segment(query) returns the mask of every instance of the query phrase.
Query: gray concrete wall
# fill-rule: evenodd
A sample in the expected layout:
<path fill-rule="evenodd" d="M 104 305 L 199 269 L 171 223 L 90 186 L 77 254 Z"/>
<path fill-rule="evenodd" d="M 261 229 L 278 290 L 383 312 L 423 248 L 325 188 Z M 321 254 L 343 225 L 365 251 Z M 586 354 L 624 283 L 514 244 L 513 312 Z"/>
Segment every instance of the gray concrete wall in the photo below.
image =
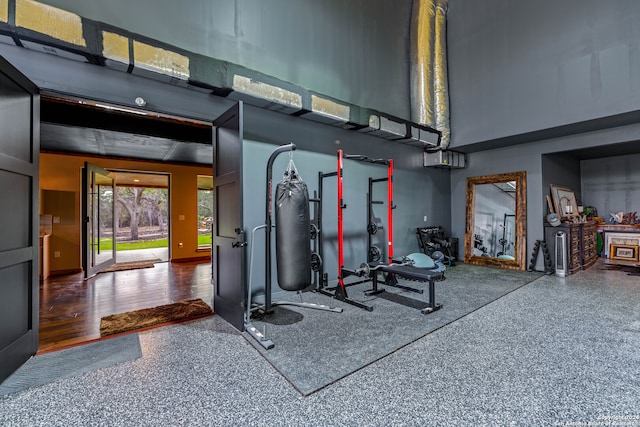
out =
<path fill-rule="evenodd" d="M 640 167 L 640 154 L 635 155 L 619 156 L 599 159 L 585 160 L 581 162 L 582 200 L 585 206 L 593 206 L 598 210 L 598 214 L 608 221 L 610 213 L 625 212 L 640 212 Z"/>
<path fill-rule="evenodd" d="M 83 17 L 115 26 L 198 54 L 231 62 L 353 104 L 409 119 L 409 88 L 408 39 L 412 0 L 325 0 L 321 2 L 310 0 L 188 0 L 179 2 L 168 0 L 140 0 L 133 2 L 125 0 L 101 1 L 45 0 L 44 3 L 73 12 Z"/>
<path fill-rule="evenodd" d="M 580 162 L 573 155 L 564 153 L 542 155 L 542 184 L 543 196 L 550 195 L 553 199 L 550 188 L 551 185 L 558 185 L 572 189 L 575 195 L 577 203 L 580 204 L 582 200 L 580 174 Z M 542 203 L 543 210 L 542 215 L 546 215 L 548 211 L 547 203 Z"/>
<path fill-rule="evenodd" d="M 450 0 L 448 17 L 448 55 L 451 107 L 452 147 L 468 148 L 477 143 L 505 138 L 504 144 L 521 141 L 524 134 L 552 129 L 568 134 L 577 132 L 563 127 L 640 110 L 640 1 L 565 0 L 561 1 Z M 593 124 L 592 130 L 607 123 Z"/>

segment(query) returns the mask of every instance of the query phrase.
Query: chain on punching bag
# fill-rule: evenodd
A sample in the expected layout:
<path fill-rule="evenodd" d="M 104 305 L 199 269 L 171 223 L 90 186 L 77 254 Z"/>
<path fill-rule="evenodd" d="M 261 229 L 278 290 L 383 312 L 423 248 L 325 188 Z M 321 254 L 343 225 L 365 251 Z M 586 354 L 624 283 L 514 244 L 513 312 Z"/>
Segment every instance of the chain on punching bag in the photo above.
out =
<path fill-rule="evenodd" d="M 291 158 L 283 180 L 276 185 L 275 198 L 276 205 L 275 212 L 277 272 L 278 283 L 281 288 L 288 291 L 297 291 L 308 287 L 311 283 L 310 213 L 308 191 L 306 185 L 299 176 L 292 159 Z"/>

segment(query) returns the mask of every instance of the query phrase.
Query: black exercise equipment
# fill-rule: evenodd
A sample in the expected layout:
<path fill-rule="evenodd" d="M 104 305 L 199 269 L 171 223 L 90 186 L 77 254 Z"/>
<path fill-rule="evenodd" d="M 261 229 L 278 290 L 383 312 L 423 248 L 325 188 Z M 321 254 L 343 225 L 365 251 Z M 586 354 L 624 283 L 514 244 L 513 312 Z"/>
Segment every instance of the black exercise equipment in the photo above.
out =
<path fill-rule="evenodd" d="M 373 195 L 374 185 L 377 183 L 387 183 L 387 191 L 389 191 L 389 180 L 393 173 L 387 173 L 387 177 L 379 178 L 368 177 L 368 207 L 367 211 L 368 235 L 368 245 L 369 249 L 368 253 L 367 262 L 373 265 L 378 265 L 383 264 L 382 261 L 383 256 L 382 252 L 378 247 L 374 245 L 373 238 L 374 236 L 382 226 L 378 226 L 375 221 L 374 208 L 375 205 L 384 205 L 386 202 L 379 200 L 374 200 Z M 385 275 L 385 285 L 390 286 L 417 293 L 423 293 L 423 290 L 407 286 L 400 285 L 397 280 L 394 273 L 380 269 L 378 270 Z M 393 204 L 391 194 L 388 193 L 388 203 L 387 210 L 390 219 L 393 211 L 397 207 Z M 377 287 L 377 274 L 375 277 L 371 276 L 374 283 L 374 289 L 365 292 L 365 295 L 370 295 L 381 292 Z M 389 242 L 392 242 L 392 236 L 382 236 L 379 238 L 383 241 L 388 238 Z M 390 259 L 390 263 L 396 265 L 398 261 Z M 391 169 L 393 160 L 389 160 Z"/>
<path fill-rule="evenodd" d="M 378 225 L 374 222 L 369 222 L 367 228 L 367 230 L 368 234 L 373 235 L 374 235 L 377 233 L 378 229 Z"/>
<path fill-rule="evenodd" d="M 421 251 L 435 260 L 441 261 L 450 266 L 455 266 L 456 255 L 458 248 L 458 238 L 445 237 L 444 229 L 440 226 L 431 226 L 429 227 L 418 227 L 416 233 L 419 247 Z"/>
<path fill-rule="evenodd" d="M 311 285 L 311 264 L 309 195 L 306 184 L 301 180 L 293 164 L 290 160 L 284 179 L 276 187 L 275 209 L 276 227 L 276 253 L 278 285 L 283 289 L 289 291 L 299 291 Z"/>
<path fill-rule="evenodd" d="M 505 212 L 503 222 L 501 226 L 503 230 L 502 237 L 497 241 L 502 247 L 501 251 L 496 254 L 497 257 L 499 257 L 507 254 L 507 250 L 509 249 L 510 243 L 507 237 L 507 218 L 515 218 L 515 214 L 506 214 Z"/>
<path fill-rule="evenodd" d="M 311 223 L 310 226 L 310 238 L 311 240 L 315 240 L 317 238 L 318 232 L 319 231 L 317 226 L 313 223 Z"/>
<path fill-rule="evenodd" d="M 282 301 L 272 302 L 271 293 L 271 259 L 272 209 L 273 202 L 272 193 L 272 170 L 274 161 L 279 154 L 297 149 L 293 143 L 277 147 L 268 158 L 266 174 L 266 191 L 265 224 L 255 227 L 252 232 L 248 290 L 247 295 L 247 305 L 244 322 L 246 331 L 267 350 L 274 347 L 274 343 L 266 337 L 265 333 L 258 331 L 251 323 L 251 316 L 252 310 L 260 310 L 263 314 L 268 315 L 273 313 L 273 306 L 280 305 L 289 305 L 334 312 L 342 312 L 344 309 L 311 303 Z M 252 279 L 255 242 L 255 232 L 260 229 L 265 229 L 265 305 L 254 307 L 252 303 Z M 290 244 L 298 246 L 291 249 L 306 253 L 303 257 L 294 261 L 303 263 L 307 270 L 313 269 L 311 252 L 307 259 L 306 250 L 309 249 L 310 241 L 309 199 L 307 194 L 306 199 L 307 205 L 306 209 L 301 206 L 298 193 L 295 203 L 291 205 L 287 204 L 285 213 L 290 209 L 294 211 L 294 205 L 300 208 L 297 228 L 288 232 L 301 231 L 304 226 L 303 237 L 298 241 L 289 241 L 288 236 L 280 235 L 281 242 L 287 240 Z M 290 270 L 284 266 L 286 285 L 296 289 L 301 296 L 301 290 L 311 284 L 309 279 L 302 279 L 302 269 L 298 270 L 295 266 Z M 281 248 L 277 254 L 279 258 L 288 255 L 288 248 Z M 276 222 L 286 221 L 293 213 L 289 212 L 284 218 Z M 293 187 L 284 186 L 283 191 L 294 191 Z M 296 192 L 306 192 L 306 185 L 303 189 L 297 187 Z M 288 176 L 291 178 L 291 171 Z"/>
<path fill-rule="evenodd" d="M 311 255 L 311 270 L 314 272 L 319 272 L 322 265 L 322 260 L 318 253 L 314 252 Z"/>
<path fill-rule="evenodd" d="M 385 274 L 385 285 L 396 287 L 415 292 L 415 288 L 406 287 L 398 285 L 396 277 L 401 277 L 410 280 L 421 282 L 428 282 L 428 292 L 429 298 L 426 306 L 420 310 L 422 314 L 427 314 L 439 310 L 443 305 L 435 302 L 435 282 L 445 279 L 443 271 L 436 271 L 417 268 L 410 264 L 396 262 L 389 264 L 369 263 L 368 271 L 373 283 L 373 289 L 364 292 L 367 295 L 374 295 L 385 291 L 378 288 L 378 272 Z M 421 289 L 419 293 L 423 293 Z"/>
<path fill-rule="evenodd" d="M 381 227 L 376 222 L 376 218 L 374 215 L 374 205 L 383 205 L 384 201 L 373 200 L 373 187 L 374 183 L 387 182 L 389 177 L 375 179 L 369 176 L 368 185 L 368 192 L 367 196 L 368 200 L 367 215 L 367 230 L 368 234 L 367 239 L 369 250 L 367 260 L 369 262 L 379 262 L 382 258 L 382 253 L 379 248 L 374 245 L 373 240 L 374 235 L 376 235 Z M 384 241 L 386 237 L 382 236 L 378 239 Z M 394 205 L 390 208 L 393 209 Z"/>
<path fill-rule="evenodd" d="M 528 269 L 530 272 L 534 271 L 538 256 L 541 251 L 544 259 L 544 272 L 548 275 L 553 274 L 554 269 L 548 248 L 547 243 L 542 240 L 536 240 L 533 248 L 532 255 Z"/>
<path fill-rule="evenodd" d="M 382 254 L 379 248 L 375 246 L 370 246 L 369 248 L 368 255 L 367 260 L 368 258 L 368 262 L 377 262 L 381 261 L 382 255 Z"/>

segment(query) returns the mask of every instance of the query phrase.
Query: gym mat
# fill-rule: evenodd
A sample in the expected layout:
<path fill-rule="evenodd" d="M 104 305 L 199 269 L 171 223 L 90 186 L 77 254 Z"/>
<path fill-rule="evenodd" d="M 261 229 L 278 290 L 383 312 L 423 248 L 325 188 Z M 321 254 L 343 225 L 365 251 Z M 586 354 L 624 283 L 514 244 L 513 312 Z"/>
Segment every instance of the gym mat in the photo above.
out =
<path fill-rule="evenodd" d="M 138 333 L 132 333 L 79 346 L 34 356 L 3 382 L 0 385 L 0 396 L 24 390 L 60 380 L 139 358 L 142 354 Z"/>
<path fill-rule="evenodd" d="M 245 338 L 303 395 L 308 395 L 390 354 L 440 328 L 460 318 L 539 278 L 543 273 L 510 270 L 460 264 L 446 269 L 446 280 L 436 282 L 436 303 L 444 304 L 441 309 L 430 314 L 421 314 L 420 309 L 427 305 L 428 295 L 428 283 L 399 281 L 401 284 L 425 290 L 422 294 L 415 293 L 381 285 L 390 295 L 365 296 L 363 292 L 371 287 L 371 282 L 347 287 L 348 297 L 373 307 L 370 312 L 319 293 L 309 292 L 304 294 L 304 301 L 344 308 L 341 314 L 286 305 L 275 306 L 272 314 L 251 321 L 254 326 L 276 345 L 267 351 L 245 331 Z M 292 295 L 289 301 L 299 301 L 298 295 Z"/>

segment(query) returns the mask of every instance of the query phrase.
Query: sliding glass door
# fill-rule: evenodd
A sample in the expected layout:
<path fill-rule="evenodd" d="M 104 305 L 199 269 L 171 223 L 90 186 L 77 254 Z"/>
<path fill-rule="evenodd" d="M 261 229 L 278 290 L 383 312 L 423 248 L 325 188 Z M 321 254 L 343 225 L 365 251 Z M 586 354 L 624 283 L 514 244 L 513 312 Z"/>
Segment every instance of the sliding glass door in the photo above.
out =
<path fill-rule="evenodd" d="M 83 172 L 83 201 L 82 205 L 84 222 L 83 233 L 83 266 L 85 278 L 92 276 L 101 270 L 115 263 L 116 252 L 115 219 L 115 180 L 112 173 L 95 165 L 86 162 Z"/>

